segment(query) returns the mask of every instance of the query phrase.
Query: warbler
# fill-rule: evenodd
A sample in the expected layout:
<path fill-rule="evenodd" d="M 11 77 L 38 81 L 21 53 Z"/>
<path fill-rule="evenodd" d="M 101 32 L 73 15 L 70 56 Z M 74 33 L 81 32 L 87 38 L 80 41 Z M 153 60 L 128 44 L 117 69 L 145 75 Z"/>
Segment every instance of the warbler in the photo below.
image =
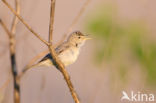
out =
<path fill-rule="evenodd" d="M 66 66 L 67 66 L 74 63 L 77 59 L 80 52 L 80 48 L 82 47 L 86 40 L 91 39 L 91 38 L 87 36 L 89 35 L 85 35 L 79 31 L 75 31 L 71 33 L 65 42 L 64 42 L 57 47 L 56 47 L 55 51 L 58 57 L 62 63 Z M 47 54 L 47 55 L 36 64 L 33 65 L 29 67 L 27 67 L 22 71 L 24 72 L 31 68 L 34 68 L 40 66 L 52 66 L 53 64 L 53 62 L 52 57 L 50 53 Z"/>

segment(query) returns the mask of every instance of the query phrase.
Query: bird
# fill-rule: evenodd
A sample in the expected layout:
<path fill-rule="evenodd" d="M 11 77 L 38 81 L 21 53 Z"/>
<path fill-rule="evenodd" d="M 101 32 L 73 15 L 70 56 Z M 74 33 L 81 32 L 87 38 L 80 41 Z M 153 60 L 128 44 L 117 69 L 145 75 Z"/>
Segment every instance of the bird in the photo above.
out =
<path fill-rule="evenodd" d="M 84 45 L 85 41 L 91 39 L 88 35 L 84 35 L 82 32 L 78 31 L 76 31 L 72 32 L 68 37 L 67 40 L 62 43 L 58 46 L 57 46 L 55 50 L 56 54 L 60 60 L 64 65 L 65 66 L 67 66 L 74 63 L 77 59 L 79 55 L 81 47 Z M 31 66 L 27 67 L 22 71 L 25 72 L 30 69 L 33 68 L 41 66 L 45 66 L 48 67 L 53 66 L 53 61 L 52 57 L 50 53 L 49 53 L 43 57 L 38 63 Z"/>

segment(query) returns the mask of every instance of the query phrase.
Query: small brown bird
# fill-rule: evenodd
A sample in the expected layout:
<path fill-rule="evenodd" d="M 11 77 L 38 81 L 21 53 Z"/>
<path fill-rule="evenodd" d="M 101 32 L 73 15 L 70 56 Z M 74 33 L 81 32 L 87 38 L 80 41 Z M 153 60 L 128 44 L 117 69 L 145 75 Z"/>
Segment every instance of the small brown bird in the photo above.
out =
<path fill-rule="evenodd" d="M 87 40 L 92 38 L 87 37 L 89 36 L 87 35 L 82 34 L 80 31 L 76 31 L 72 33 L 71 33 L 67 39 L 68 40 L 64 42 L 58 46 L 55 50 L 55 51 L 58 56 L 58 57 L 65 66 L 67 66 L 75 62 L 76 61 L 80 51 L 81 46 L 85 43 L 86 39 Z M 32 68 L 40 66 L 51 66 L 53 65 L 53 61 L 50 53 L 48 53 L 43 59 L 36 64 L 29 67 L 27 67 L 22 71 L 24 72 L 29 69 Z"/>

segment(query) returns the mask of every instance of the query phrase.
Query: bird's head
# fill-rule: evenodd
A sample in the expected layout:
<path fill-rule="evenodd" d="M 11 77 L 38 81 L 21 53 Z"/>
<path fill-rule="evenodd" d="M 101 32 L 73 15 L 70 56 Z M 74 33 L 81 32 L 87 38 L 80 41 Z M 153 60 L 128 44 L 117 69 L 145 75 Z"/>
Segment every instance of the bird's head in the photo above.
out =
<path fill-rule="evenodd" d="M 74 31 L 76 32 L 71 33 L 69 37 L 68 38 L 68 42 L 69 42 L 77 47 L 79 47 L 83 45 L 85 41 L 90 39 L 92 39 L 87 36 L 89 35 L 85 35 L 79 31 Z"/>

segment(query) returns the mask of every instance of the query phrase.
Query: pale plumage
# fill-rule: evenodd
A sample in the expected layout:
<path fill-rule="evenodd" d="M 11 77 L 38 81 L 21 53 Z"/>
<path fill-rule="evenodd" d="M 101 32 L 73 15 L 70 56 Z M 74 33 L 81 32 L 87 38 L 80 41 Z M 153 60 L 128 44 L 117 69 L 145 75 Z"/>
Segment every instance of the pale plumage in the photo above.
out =
<path fill-rule="evenodd" d="M 87 37 L 89 36 L 83 34 L 79 31 L 74 31 L 76 32 L 71 33 L 67 40 L 56 48 L 55 51 L 62 63 L 66 66 L 67 66 L 75 62 L 76 61 L 79 54 L 80 48 L 84 43 L 87 39 L 91 39 Z M 30 68 L 33 68 L 39 66 L 51 66 L 53 65 L 53 61 L 50 53 L 48 54 L 38 63 L 32 66 L 25 69 L 24 71 Z"/>

